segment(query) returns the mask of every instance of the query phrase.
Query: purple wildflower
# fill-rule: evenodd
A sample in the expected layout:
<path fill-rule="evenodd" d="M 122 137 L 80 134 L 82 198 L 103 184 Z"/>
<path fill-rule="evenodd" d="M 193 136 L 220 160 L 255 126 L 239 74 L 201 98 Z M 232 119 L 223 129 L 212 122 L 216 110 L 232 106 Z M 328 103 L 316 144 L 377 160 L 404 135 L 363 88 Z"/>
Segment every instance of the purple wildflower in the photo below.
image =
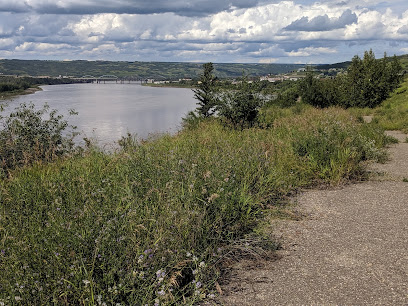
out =
<path fill-rule="evenodd" d="M 148 249 L 144 251 L 145 254 L 149 254 L 154 250 L 150 249 Z"/>

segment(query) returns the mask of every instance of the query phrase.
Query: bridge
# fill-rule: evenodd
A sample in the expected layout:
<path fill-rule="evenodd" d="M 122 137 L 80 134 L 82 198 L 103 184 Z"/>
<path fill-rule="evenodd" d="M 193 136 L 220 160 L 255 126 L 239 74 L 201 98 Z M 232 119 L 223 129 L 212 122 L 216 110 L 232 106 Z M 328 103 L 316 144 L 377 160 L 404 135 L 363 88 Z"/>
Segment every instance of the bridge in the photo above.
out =
<path fill-rule="evenodd" d="M 126 81 L 130 83 L 132 81 L 137 81 L 137 82 L 141 81 L 141 79 L 135 76 L 117 77 L 119 76 L 113 75 L 104 75 L 97 77 L 90 75 L 83 75 L 85 76 L 75 78 L 71 78 L 71 79 L 81 81 L 95 83 L 99 83 L 114 82 L 119 83 L 117 82 L 124 83 Z"/>
<path fill-rule="evenodd" d="M 117 82 L 119 79 L 120 78 L 114 75 L 103 75 L 99 77 L 97 77 L 90 75 L 84 75 L 84 76 L 77 78 L 73 78 L 73 79 L 81 81 L 91 82 L 94 83 L 94 82 L 99 83 L 109 81 L 113 81 Z"/>

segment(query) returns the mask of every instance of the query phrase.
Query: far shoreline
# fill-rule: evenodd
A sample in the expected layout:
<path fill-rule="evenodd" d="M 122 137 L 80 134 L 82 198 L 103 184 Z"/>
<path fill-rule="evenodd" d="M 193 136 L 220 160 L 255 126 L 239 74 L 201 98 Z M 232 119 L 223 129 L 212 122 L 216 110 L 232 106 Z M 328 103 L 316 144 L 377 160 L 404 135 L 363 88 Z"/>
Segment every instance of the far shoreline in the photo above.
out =
<path fill-rule="evenodd" d="M 24 90 L 15 91 L 11 92 L 5 92 L 1 93 L 0 97 L 0 101 L 4 101 L 11 100 L 16 97 L 26 95 L 33 94 L 39 91 L 40 91 L 44 90 L 39 86 L 37 87 L 31 87 Z"/>
<path fill-rule="evenodd" d="M 180 86 L 176 85 L 171 85 L 168 83 L 162 84 L 146 83 L 141 85 L 143 86 L 155 88 L 179 88 L 192 89 L 196 87 L 188 84 Z"/>

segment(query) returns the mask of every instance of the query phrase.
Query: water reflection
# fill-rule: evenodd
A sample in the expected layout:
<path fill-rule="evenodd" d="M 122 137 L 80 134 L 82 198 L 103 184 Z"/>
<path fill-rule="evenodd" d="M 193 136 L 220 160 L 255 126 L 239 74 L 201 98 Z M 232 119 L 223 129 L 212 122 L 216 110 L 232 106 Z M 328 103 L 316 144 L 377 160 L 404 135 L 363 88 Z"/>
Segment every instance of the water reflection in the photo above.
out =
<path fill-rule="evenodd" d="M 145 87 L 138 84 L 80 84 L 64 85 L 42 86 L 43 90 L 31 95 L 21 96 L 15 99 L 10 103 L 9 108 L 13 108 L 23 102 L 32 102 L 40 108 L 44 103 L 48 103 L 52 109 L 56 109 L 66 117 L 70 109 L 75 109 L 80 114 L 69 119 L 70 123 L 77 126 L 83 137 L 96 138 L 101 144 L 112 143 L 128 132 L 135 133 L 141 138 L 146 138 L 150 133 L 176 132 L 180 126 L 182 117 L 189 111 L 195 108 L 195 102 L 192 91 L 188 89 L 170 88 L 157 88 Z"/>

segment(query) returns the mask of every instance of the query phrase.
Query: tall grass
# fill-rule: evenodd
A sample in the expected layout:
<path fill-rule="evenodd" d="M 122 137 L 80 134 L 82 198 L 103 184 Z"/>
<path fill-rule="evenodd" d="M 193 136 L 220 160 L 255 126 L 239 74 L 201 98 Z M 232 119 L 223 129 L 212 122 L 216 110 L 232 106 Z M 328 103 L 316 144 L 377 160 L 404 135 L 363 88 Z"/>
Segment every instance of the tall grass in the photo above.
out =
<path fill-rule="evenodd" d="M 195 128 L 186 129 L 175 136 L 166 135 L 140 143 L 136 142 L 130 137 L 121 141 L 124 149 L 112 154 L 92 150 L 83 155 L 46 164 L 38 164 L 13 171 L 9 178 L 0 180 L 0 304 L 21 304 L 140 305 L 193 303 L 205 297 L 212 298 L 216 293 L 214 284 L 218 276 L 217 265 L 222 259 L 230 243 L 243 237 L 256 227 L 269 207 L 298 188 L 318 184 L 338 184 L 345 180 L 358 177 L 362 172 L 361 160 L 381 158 L 384 154 L 381 148 L 387 140 L 380 129 L 359 123 L 346 112 L 338 109 L 317 110 L 307 109 L 296 115 L 273 119 L 269 129 L 250 129 L 238 131 L 225 128 L 216 120 L 201 121 Z"/>
<path fill-rule="evenodd" d="M 374 116 L 373 123 L 379 125 L 383 128 L 387 130 L 401 130 L 406 133 L 408 133 L 408 78 L 405 78 L 404 82 L 400 86 L 399 88 L 395 89 L 388 99 L 384 101 L 381 105 L 373 109 L 366 108 L 364 109 L 354 108 L 349 111 L 356 116 L 370 115 Z"/>
<path fill-rule="evenodd" d="M 383 128 L 391 130 L 402 130 L 408 134 L 408 78 L 406 78 L 402 85 L 394 91 L 390 97 L 380 105 L 380 107 L 376 108 L 374 114 L 376 120 Z"/>

